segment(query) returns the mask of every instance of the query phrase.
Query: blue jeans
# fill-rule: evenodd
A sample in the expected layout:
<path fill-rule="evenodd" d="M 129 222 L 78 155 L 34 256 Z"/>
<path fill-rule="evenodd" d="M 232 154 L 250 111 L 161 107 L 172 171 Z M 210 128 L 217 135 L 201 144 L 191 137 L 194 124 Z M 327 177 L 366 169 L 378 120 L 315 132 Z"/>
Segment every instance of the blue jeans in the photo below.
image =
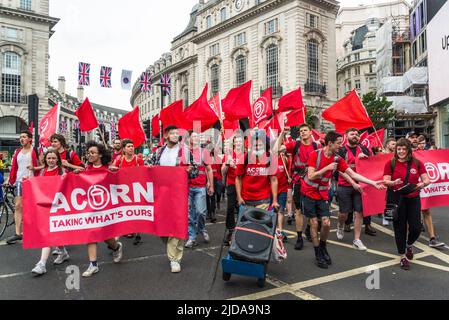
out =
<path fill-rule="evenodd" d="M 204 232 L 205 228 L 205 224 L 207 212 L 206 193 L 206 188 L 189 188 L 189 224 L 188 226 L 189 240 L 196 240 L 197 234 Z"/>

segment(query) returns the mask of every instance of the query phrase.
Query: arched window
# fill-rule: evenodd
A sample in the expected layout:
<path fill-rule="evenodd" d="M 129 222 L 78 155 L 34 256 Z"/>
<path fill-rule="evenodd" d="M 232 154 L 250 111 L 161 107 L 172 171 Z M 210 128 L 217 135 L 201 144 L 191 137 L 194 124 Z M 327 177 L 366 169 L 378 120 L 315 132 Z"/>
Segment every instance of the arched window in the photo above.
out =
<path fill-rule="evenodd" d="M 21 57 L 17 54 L 13 52 L 4 52 L 2 59 L 2 77 L 1 102 L 20 103 L 21 87 Z"/>
<path fill-rule="evenodd" d="M 274 95 L 278 94 L 279 72 L 279 53 L 278 46 L 272 43 L 266 50 L 266 65 L 267 83 L 267 87 L 272 87 Z"/>
<path fill-rule="evenodd" d="M 239 86 L 246 82 L 246 75 L 247 59 L 244 55 L 240 55 L 236 58 L 235 62 L 236 78 L 236 85 Z"/>
<path fill-rule="evenodd" d="M 211 82 L 211 86 L 212 94 L 215 95 L 219 92 L 219 65 L 215 64 L 211 66 L 210 72 L 211 72 L 210 76 Z"/>
<path fill-rule="evenodd" d="M 320 85 L 319 84 L 319 66 L 318 47 L 318 43 L 314 40 L 310 40 L 307 42 L 308 62 L 308 82 L 312 87 Z"/>

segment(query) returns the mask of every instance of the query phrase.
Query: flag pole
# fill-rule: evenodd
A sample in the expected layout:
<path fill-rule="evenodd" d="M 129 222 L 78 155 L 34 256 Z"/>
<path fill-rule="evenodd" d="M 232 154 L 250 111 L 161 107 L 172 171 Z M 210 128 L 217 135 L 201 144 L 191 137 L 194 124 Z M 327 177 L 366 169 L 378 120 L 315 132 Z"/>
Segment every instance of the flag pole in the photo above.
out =
<path fill-rule="evenodd" d="M 285 154 L 281 153 L 281 159 L 286 173 L 288 180 L 291 180 L 291 178 L 286 164 L 285 159 Z"/>
<path fill-rule="evenodd" d="M 377 130 L 368 113 L 365 106 L 364 105 L 358 94 L 358 93 L 354 88 L 354 90 L 358 97 L 366 113 L 366 114 L 370 120 L 372 124 L 372 127 L 374 130 L 379 143 L 380 143 L 381 149 L 382 151 L 383 149 L 383 143 L 380 138 L 377 132 Z"/>
<path fill-rule="evenodd" d="M 99 132 L 102 139 L 102 141 L 105 147 L 107 147 L 106 141 L 105 140 L 104 135 L 99 126 L 98 125 L 97 129 Z"/>

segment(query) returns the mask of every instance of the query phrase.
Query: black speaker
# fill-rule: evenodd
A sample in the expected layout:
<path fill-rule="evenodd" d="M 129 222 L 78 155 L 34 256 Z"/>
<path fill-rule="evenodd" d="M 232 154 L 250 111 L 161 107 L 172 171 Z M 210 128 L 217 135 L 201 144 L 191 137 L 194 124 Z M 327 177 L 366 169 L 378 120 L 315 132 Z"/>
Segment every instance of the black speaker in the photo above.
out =
<path fill-rule="evenodd" d="M 235 231 L 233 235 L 231 246 L 229 252 L 230 256 L 236 260 L 241 260 L 258 263 L 268 263 L 271 255 L 276 229 L 277 217 L 276 213 L 258 209 L 249 209 L 239 216 L 239 217 Z"/>

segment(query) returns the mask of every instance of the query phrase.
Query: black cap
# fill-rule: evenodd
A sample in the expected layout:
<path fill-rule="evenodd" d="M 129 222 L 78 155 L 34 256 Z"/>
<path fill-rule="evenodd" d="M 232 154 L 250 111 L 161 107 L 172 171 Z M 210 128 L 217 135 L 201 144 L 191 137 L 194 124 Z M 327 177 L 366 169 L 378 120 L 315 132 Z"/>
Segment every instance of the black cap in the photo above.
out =
<path fill-rule="evenodd" d="M 418 134 L 414 131 L 412 131 L 408 133 L 407 132 L 406 139 L 408 139 L 415 135 L 418 136 Z"/>

